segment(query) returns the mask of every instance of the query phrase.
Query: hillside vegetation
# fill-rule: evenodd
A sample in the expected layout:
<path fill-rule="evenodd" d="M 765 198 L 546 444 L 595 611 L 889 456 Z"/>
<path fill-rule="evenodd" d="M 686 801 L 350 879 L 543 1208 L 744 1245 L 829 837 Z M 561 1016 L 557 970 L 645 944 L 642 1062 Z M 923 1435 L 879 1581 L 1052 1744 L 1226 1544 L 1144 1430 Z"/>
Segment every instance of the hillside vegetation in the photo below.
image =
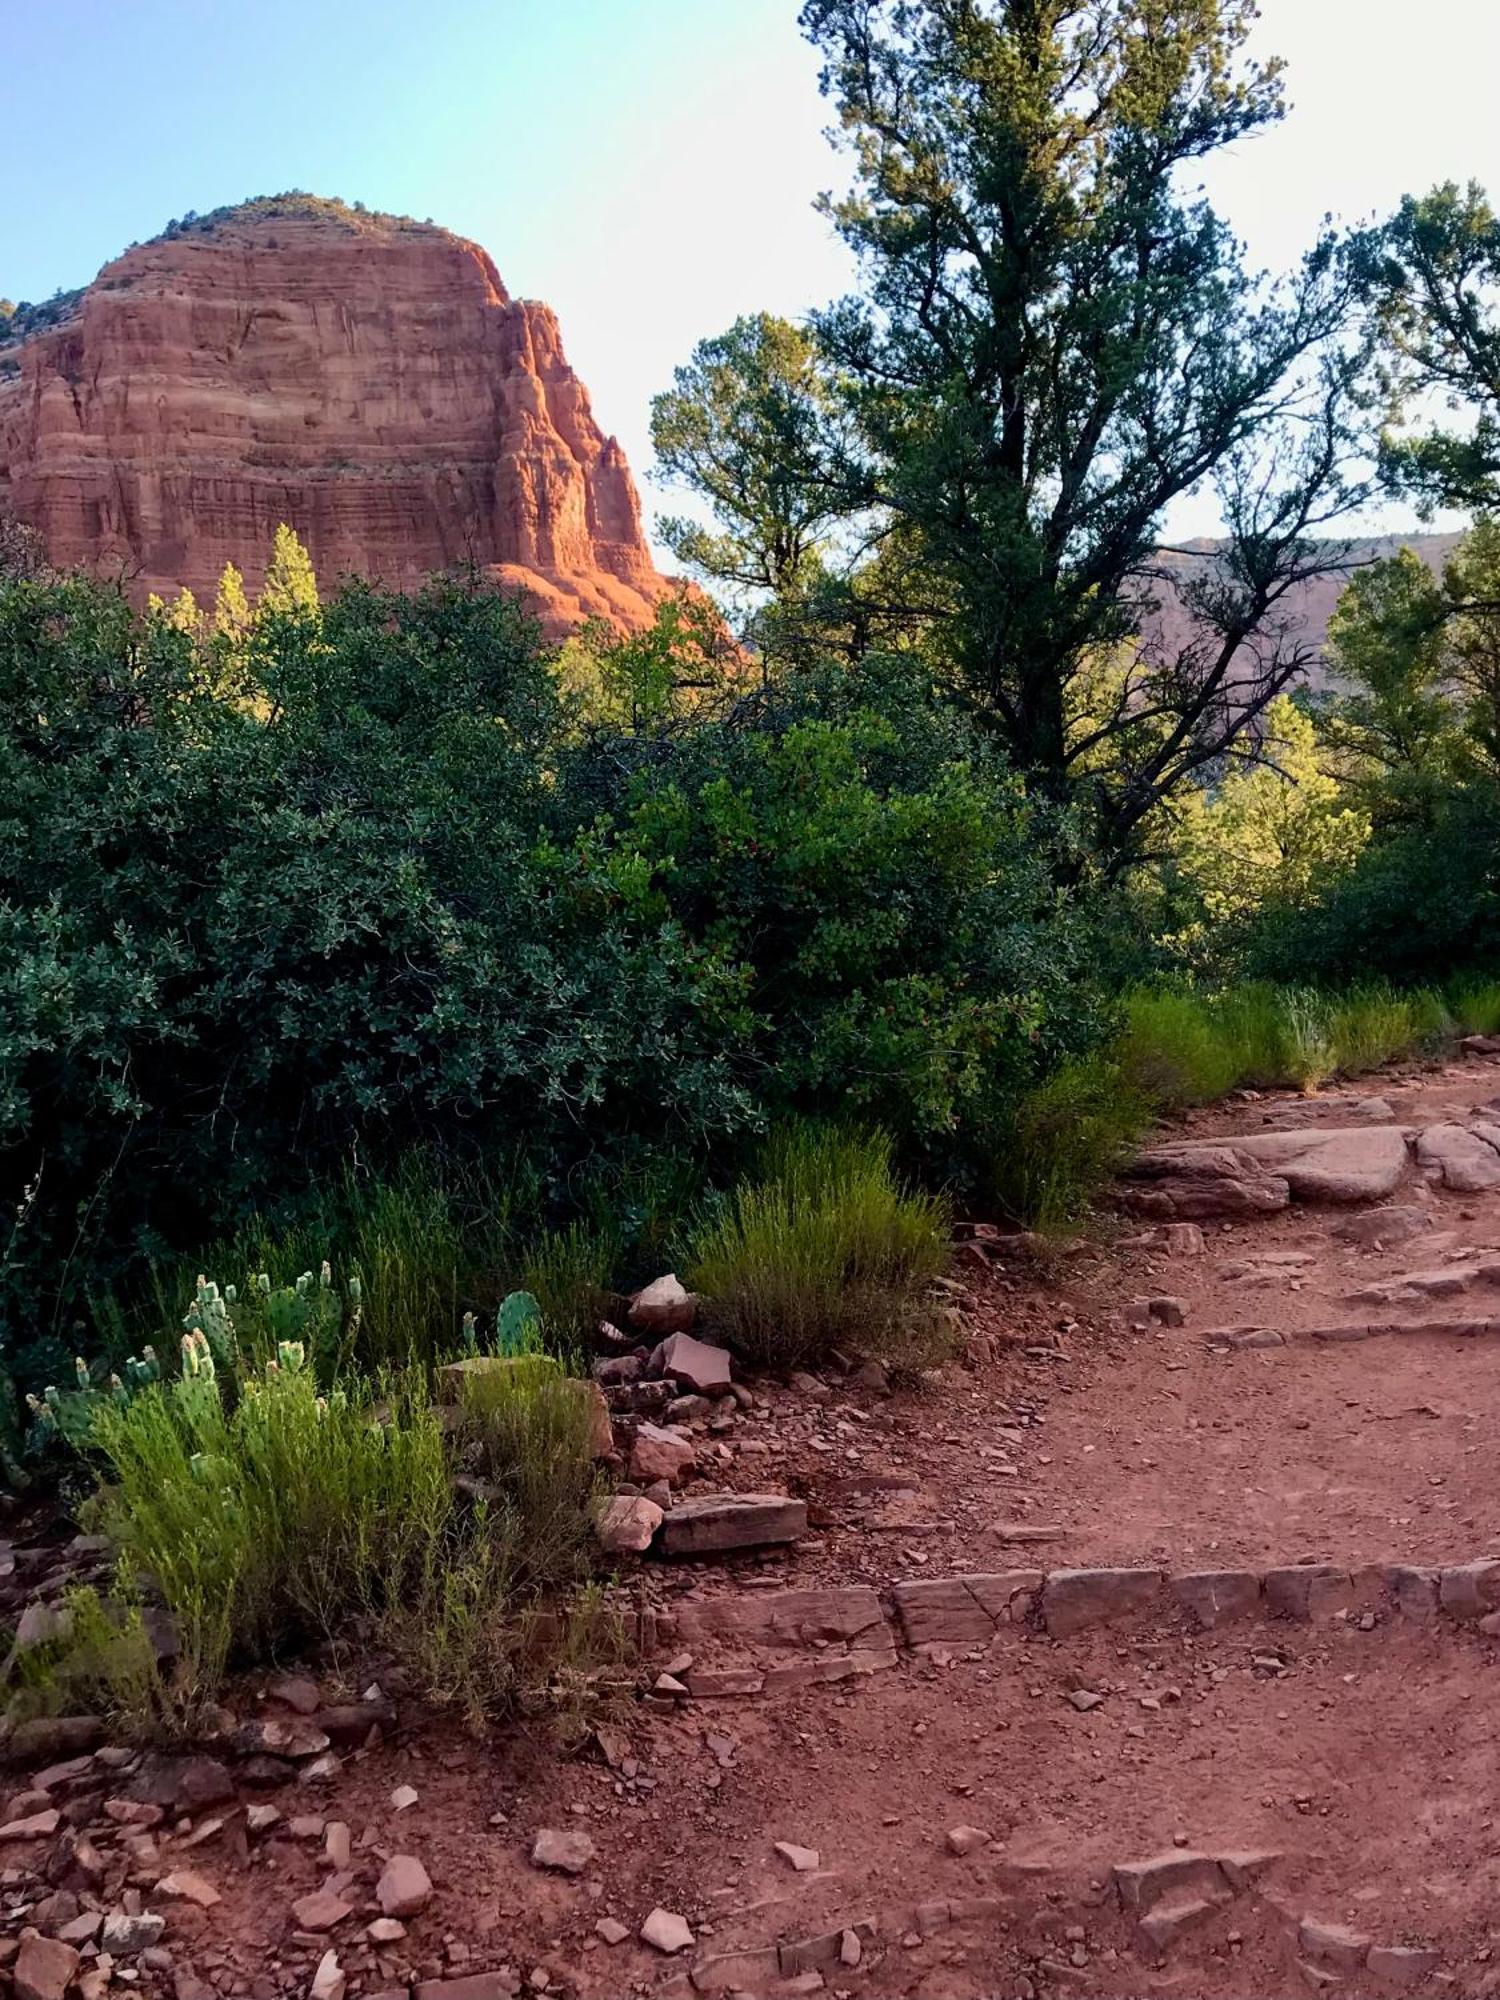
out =
<path fill-rule="evenodd" d="M 1280 72 L 1246 56 L 1250 6 L 949 7 L 810 0 L 804 10 L 853 175 L 829 216 L 861 261 L 862 290 L 795 326 L 762 313 L 699 345 L 653 412 L 660 461 L 696 498 L 664 531 L 704 585 L 628 640 L 592 627 L 551 648 L 518 603 L 466 573 L 403 595 L 355 580 L 327 595 L 288 523 L 253 604 L 231 566 L 211 608 L 183 596 L 136 611 L 108 584 L 51 571 L 24 533 L 0 536 L 0 1322 L 7 1473 L 101 1477 L 95 1508 L 132 1574 L 150 1571 L 185 1636 L 182 1674 L 162 1684 L 130 1602 L 73 1606 L 82 1645 L 51 1661 L 50 1693 L 179 1723 L 239 1659 L 362 1617 L 435 1688 L 480 1713 L 518 1698 L 539 1593 L 578 1582 L 596 1489 L 576 1379 L 616 1294 L 676 1263 L 702 1291 L 704 1319 L 750 1365 L 789 1370 L 839 1348 L 913 1371 L 943 1346 L 938 1287 L 955 1210 L 1062 1228 L 1084 1214 L 1151 1119 L 1242 1085 L 1318 1085 L 1500 1022 L 1500 315 L 1500 228 L 1477 188 L 1410 199 L 1383 227 L 1321 237 L 1295 271 L 1261 283 L 1210 208 L 1182 197 L 1183 171 L 1282 115 Z M 1328 624 L 1332 691 L 1310 692 L 1294 593 L 1348 569 L 1336 526 L 1378 484 L 1471 517 L 1439 573 L 1408 551 L 1355 568 Z M 1227 536 L 1186 581 L 1159 556 L 1166 510 L 1206 480 L 1217 486 Z M 445 1439 L 432 1405 L 435 1370 L 488 1350 L 509 1387 Z M 179 234 L 248 213 L 330 216 L 352 228 L 417 226 L 293 194 L 170 225 Z M 1420 428 L 1437 384 L 1464 409 L 1454 432 Z M 451 1476 L 460 1462 L 481 1500 L 460 1509 Z M 1186 617 L 1152 621 L 1174 577 Z"/>

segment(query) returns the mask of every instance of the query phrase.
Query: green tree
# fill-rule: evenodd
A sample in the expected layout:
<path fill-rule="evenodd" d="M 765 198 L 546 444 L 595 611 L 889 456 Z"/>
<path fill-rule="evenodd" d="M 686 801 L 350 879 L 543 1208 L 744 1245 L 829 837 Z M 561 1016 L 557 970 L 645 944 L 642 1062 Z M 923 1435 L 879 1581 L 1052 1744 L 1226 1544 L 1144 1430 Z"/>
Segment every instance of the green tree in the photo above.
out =
<path fill-rule="evenodd" d="M 1289 697 L 1279 696 L 1264 711 L 1264 751 L 1231 770 L 1213 793 L 1186 793 L 1181 801 L 1176 860 L 1185 878 L 1196 889 L 1207 917 L 1214 922 L 1250 917 L 1268 904 L 1295 904 L 1353 864 L 1370 838 L 1370 821 L 1364 813 L 1346 803 L 1338 780 L 1324 768 L 1313 722 Z"/>
<path fill-rule="evenodd" d="M 316 617 L 319 609 L 318 588 L 310 556 L 294 530 L 284 522 L 275 531 L 272 551 L 257 604 L 258 611 L 265 614 L 305 618 Z"/>
<path fill-rule="evenodd" d="M 1500 505 L 1500 222 L 1480 186 L 1446 183 L 1423 197 L 1407 197 L 1390 223 L 1368 240 L 1363 279 L 1382 337 L 1388 424 L 1382 440 L 1381 470 L 1388 485 L 1415 498 L 1425 511 L 1440 506 L 1485 509 Z M 1435 400 L 1461 421 L 1458 427 L 1418 428 Z"/>
<path fill-rule="evenodd" d="M 743 683 L 745 662 L 712 604 L 699 595 L 677 594 L 663 599 L 650 626 L 624 637 L 605 620 L 589 621 L 558 648 L 553 670 L 577 728 L 635 737 L 657 735 L 677 729 L 706 714 L 737 681 Z"/>
<path fill-rule="evenodd" d="M 1246 59 L 1247 0 L 807 0 L 802 14 L 853 165 L 853 189 L 824 207 L 861 264 L 862 292 L 814 315 L 819 394 L 802 398 L 790 473 L 819 495 L 819 522 L 841 510 L 897 554 L 888 581 L 919 626 L 934 669 L 1048 791 L 1087 793 L 1110 852 L 1128 856 L 1161 799 L 1240 740 L 1309 657 L 1277 609 L 1295 585 L 1338 560 L 1315 532 L 1348 503 L 1349 411 L 1359 365 L 1352 334 L 1353 278 L 1334 238 L 1325 235 L 1286 284 L 1266 289 L 1246 274 L 1234 237 L 1184 182 L 1201 160 L 1273 122 L 1281 112 L 1279 67 Z M 1141 627 L 1165 586 L 1159 546 L 1170 503 L 1209 480 L 1217 484 L 1230 539 L 1222 560 L 1194 564 L 1181 590 L 1190 611 L 1185 641 L 1141 649 L 1118 702 L 1098 724 L 1118 754 L 1069 730 L 1073 680 Z M 754 543 L 763 526 L 764 470 L 731 486 L 731 536 Z M 715 434 L 733 422 L 700 408 L 699 420 Z"/>
<path fill-rule="evenodd" d="M 1352 776 L 1369 775 L 1378 787 L 1429 778 L 1447 770 L 1463 717 L 1449 686 L 1445 641 L 1446 608 L 1442 584 L 1415 552 L 1404 548 L 1394 557 L 1358 571 L 1342 593 L 1328 624 L 1325 659 L 1343 687 L 1325 704 L 1329 744 L 1349 761 Z"/>
<path fill-rule="evenodd" d="M 1485 516 L 1476 521 L 1445 566 L 1443 576 L 1446 623 L 1447 654 L 1453 679 L 1462 700 L 1467 739 L 1492 776 L 1500 776 L 1500 517 Z"/>
<path fill-rule="evenodd" d="M 845 518 L 842 496 L 815 478 L 829 427 L 838 423 L 836 399 L 809 334 L 783 319 L 764 313 L 738 319 L 726 333 L 698 344 L 689 362 L 675 372 L 673 388 L 652 400 L 651 437 L 662 474 L 704 496 L 713 515 L 714 530 L 692 520 L 667 516 L 658 526 L 672 554 L 713 585 L 786 597 L 801 595 L 820 574 Z"/>
<path fill-rule="evenodd" d="M 1500 519 L 1477 520 L 1436 577 L 1411 549 L 1355 573 L 1328 623 L 1328 661 L 1342 685 L 1323 705 L 1329 741 L 1363 783 L 1377 814 L 1401 817 L 1427 810 L 1433 788 L 1463 784 L 1478 775 L 1500 775 Z"/>

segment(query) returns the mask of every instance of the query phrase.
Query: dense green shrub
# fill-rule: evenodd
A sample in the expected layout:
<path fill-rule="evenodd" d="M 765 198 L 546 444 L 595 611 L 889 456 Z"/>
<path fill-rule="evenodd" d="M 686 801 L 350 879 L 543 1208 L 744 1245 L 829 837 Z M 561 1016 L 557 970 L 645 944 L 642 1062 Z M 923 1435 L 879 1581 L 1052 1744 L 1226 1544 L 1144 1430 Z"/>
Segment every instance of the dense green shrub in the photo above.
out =
<path fill-rule="evenodd" d="M 741 694 L 728 710 L 655 712 L 640 736 L 566 712 L 535 630 L 511 601 L 451 579 L 409 597 L 358 587 L 214 634 L 176 612 L 136 618 L 114 592 L 76 578 L 0 589 L 0 1196 L 0 1326 L 29 1386 L 62 1379 L 83 1342 L 76 1325 L 113 1290 L 127 1303 L 154 1262 L 177 1292 L 178 1256 L 258 1230 L 286 1246 L 281 1284 L 333 1254 L 321 1217 L 332 1206 L 353 1219 L 338 1260 L 365 1283 L 364 1365 L 429 1357 L 455 1338 L 462 1315 L 524 1279 L 526 1237 L 579 1220 L 589 1238 L 660 1243 L 709 1176 L 725 1185 L 767 1127 L 788 1114 L 855 1114 L 889 1128 L 903 1157 L 940 1178 L 975 1163 L 1007 1100 L 1094 1032 L 1085 935 L 1049 864 L 1061 831 L 899 661 Z M 489 1232 L 462 1190 L 474 1175 L 511 1186 Z M 586 1292 L 609 1276 L 598 1261 L 562 1318 L 581 1324 Z M 238 1276 L 273 1266 L 238 1256 L 217 1266 Z M 398 1162 L 416 1147 L 427 1164 L 404 1178 Z M 536 1252 L 556 1266 L 566 1235 Z"/>
<path fill-rule="evenodd" d="M 679 933 L 645 934 L 587 852 L 549 840 L 559 808 L 546 766 L 556 696 L 533 630 L 509 601 L 446 583 L 410 599 L 351 589 L 312 620 L 271 620 L 231 659 L 158 618 L 138 621 L 110 591 L 77 581 L 0 592 L 0 1163 L 15 1227 L 0 1237 L 0 1310 L 12 1347 L 37 1349 L 32 1378 L 51 1379 L 66 1366 L 84 1293 L 148 1250 L 204 1242 L 245 1210 L 339 1172 L 356 1144 L 378 1162 L 420 1138 L 449 1148 L 526 1145 L 560 1172 L 602 1142 L 646 1130 L 657 1145 L 705 1145 L 753 1122 L 754 1104 L 721 1062 L 720 1002 Z"/>
<path fill-rule="evenodd" d="M 752 1365 L 789 1369 L 816 1362 L 834 1348 L 905 1362 L 934 1352 L 937 1320 L 926 1290 L 947 1262 L 947 1214 L 941 1200 L 902 1189 L 893 1172 L 891 1144 L 882 1136 L 803 1126 L 782 1133 L 769 1145 L 760 1176 L 738 1183 L 693 1233 L 683 1262 L 687 1282 L 703 1296 L 707 1326 Z"/>
<path fill-rule="evenodd" d="M 1249 935 L 1244 959 L 1252 971 L 1274 980 L 1313 981 L 1327 985 L 1362 979 L 1388 979 L 1399 985 L 1442 985 L 1469 967 L 1482 972 L 1500 962 L 1500 791 L 1486 782 L 1429 798 L 1421 815 L 1384 828 L 1349 871 L 1330 883 L 1303 906 L 1267 911 Z"/>
<path fill-rule="evenodd" d="M 1087 1046 L 1097 1029 L 1090 940 L 1076 904 L 1057 890 L 1057 865 L 1067 829 L 1035 803 L 964 725 L 915 686 L 911 665 L 892 660 L 856 676 L 799 678 L 730 721 L 707 721 L 638 773 L 608 864 L 645 921 L 685 938 L 736 1047 L 736 1072 L 769 1116 L 859 1117 L 892 1134 L 902 1155 L 943 1179 L 955 1168 L 971 1173 L 986 1149 L 996 1110 L 1061 1054 Z"/>

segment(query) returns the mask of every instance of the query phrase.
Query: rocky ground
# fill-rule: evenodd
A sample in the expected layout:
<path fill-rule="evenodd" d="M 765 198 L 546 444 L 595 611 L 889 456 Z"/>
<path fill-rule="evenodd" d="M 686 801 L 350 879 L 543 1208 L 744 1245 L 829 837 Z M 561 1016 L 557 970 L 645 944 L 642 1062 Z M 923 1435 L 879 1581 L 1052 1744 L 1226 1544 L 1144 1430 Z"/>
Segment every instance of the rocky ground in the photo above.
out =
<path fill-rule="evenodd" d="M 948 2000 L 1017 1995 L 1490 1994 L 1500 1882 L 1500 1722 L 1491 1696 L 1500 1614 L 1495 1421 L 1500 1412 L 1500 1113 L 1487 1137 L 1500 1066 L 1479 1053 L 1310 1098 L 1247 1097 L 1184 1121 L 1124 1190 L 1136 1214 L 1062 1255 L 979 1228 L 959 1256 L 968 1351 L 920 1389 L 891 1393 L 875 1369 L 743 1387 L 641 1384 L 623 1351 L 609 1391 L 635 1480 L 616 1526 L 653 1547 L 620 1563 L 652 1655 L 637 1693 L 565 1758 L 539 1730 L 478 1744 L 404 1699 L 398 1680 L 296 1675 L 243 1688 L 220 1737 L 192 1758 L 133 1757 L 84 1722 L 14 1738 L 0 1880 L 0 1965 L 23 2000 L 112 1993 L 498 2000 L 498 1996 L 820 1992 Z M 8 1591 L 18 1606 L 97 1553 L 17 1532 Z M 680 1554 L 742 1533 L 793 1537 L 736 1553 Z M 768 1495 L 740 1517 L 705 1495 Z"/>

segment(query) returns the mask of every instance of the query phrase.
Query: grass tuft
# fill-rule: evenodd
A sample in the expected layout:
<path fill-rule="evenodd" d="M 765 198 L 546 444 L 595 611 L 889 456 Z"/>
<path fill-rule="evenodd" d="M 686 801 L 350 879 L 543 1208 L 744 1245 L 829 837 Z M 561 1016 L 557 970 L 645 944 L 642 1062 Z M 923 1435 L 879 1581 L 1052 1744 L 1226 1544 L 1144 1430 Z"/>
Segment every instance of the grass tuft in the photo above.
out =
<path fill-rule="evenodd" d="M 1448 996 L 1454 1020 L 1460 1032 L 1468 1034 L 1500 1034 L 1500 981 L 1469 979 L 1455 984 Z"/>
<path fill-rule="evenodd" d="M 708 1327 L 750 1364 L 789 1370 L 818 1360 L 837 1347 L 902 1363 L 915 1363 L 936 1346 L 938 1322 L 926 1295 L 931 1280 L 943 1270 L 949 1253 L 946 1204 L 933 1196 L 905 1191 L 893 1173 L 891 1141 L 882 1134 L 854 1134 L 827 1127 L 795 1126 L 770 1142 L 760 1178 L 740 1182 L 692 1234 L 683 1264 L 686 1281 L 704 1297 Z"/>
<path fill-rule="evenodd" d="M 594 1329 L 606 1313 L 609 1301 L 608 1285 L 619 1256 L 618 1241 L 607 1231 L 576 1222 L 563 1229 L 546 1232 L 537 1239 L 523 1264 L 521 1284 L 537 1299 L 550 1346 L 571 1355 L 591 1352 Z"/>

